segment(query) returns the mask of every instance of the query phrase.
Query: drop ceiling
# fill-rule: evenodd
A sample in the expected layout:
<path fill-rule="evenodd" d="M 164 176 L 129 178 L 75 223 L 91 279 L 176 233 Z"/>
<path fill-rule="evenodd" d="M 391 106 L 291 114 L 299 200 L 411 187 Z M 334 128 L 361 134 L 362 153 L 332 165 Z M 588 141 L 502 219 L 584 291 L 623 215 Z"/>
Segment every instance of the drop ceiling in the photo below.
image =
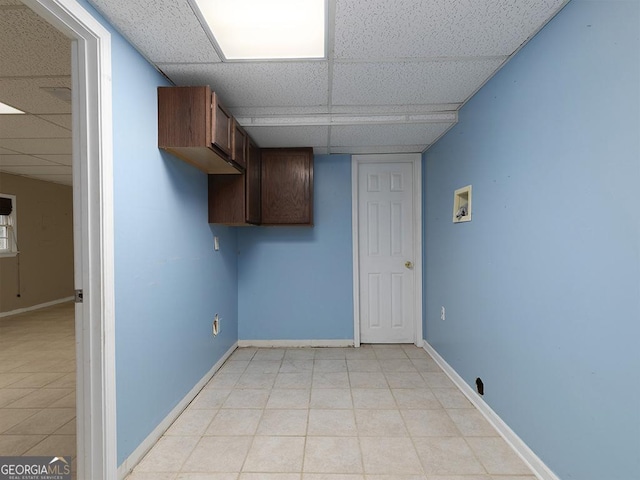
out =
<path fill-rule="evenodd" d="M 24 111 L 25 115 L 0 115 L 0 172 L 32 177 L 41 180 L 71 185 L 72 144 L 71 135 L 71 104 L 52 95 L 44 88 L 71 88 L 71 41 L 17 0 L 0 0 L 0 101 Z"/>
<path fill-rule="evenodd" d="M 328 56 L 323 60 L 225 62 L 189 0 L 89 0 L 151 63 L 176 85 L 210 85 L 261 147 L 312 146 L 316 153 L 383 153 L 424 151 L 457 122 L 458 109 L 566 4 L 568 0 L 328 0 Z M 70 41 L 15 0 L 0 0 L 0 100 L 28 112 L 24 119 L 0 117 L 0 170 L 70 184 L 71 146 L 70 105 L 54 97 L 39 87 L 70 86 Z"/>
<path fill-rule="evenodd" d="M 312 145 L 316 153 L 357 153 L 422 152 L 456 123 L 458 109 L 530 38 L 565 5 L 567 0 L 328 0 L 328 57 L 319 61 L 272 61 L 232 62 L 222 61 L 209 32 L 189 0 L 89 0 L 144 56 L 177 85 L 210 85 L 261 147 Z"/>

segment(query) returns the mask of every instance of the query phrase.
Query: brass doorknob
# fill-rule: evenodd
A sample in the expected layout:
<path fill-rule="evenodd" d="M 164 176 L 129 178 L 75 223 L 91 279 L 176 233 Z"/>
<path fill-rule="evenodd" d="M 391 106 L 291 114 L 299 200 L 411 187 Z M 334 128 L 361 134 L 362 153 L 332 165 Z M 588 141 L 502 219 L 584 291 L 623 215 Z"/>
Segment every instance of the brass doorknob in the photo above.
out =
<path fill-rule="evenodd" d="M 413 267 L 413 263 L 410 261 L 406 261 L 405 263 L 405 267 L 408 269 L 412 269 Z"/>

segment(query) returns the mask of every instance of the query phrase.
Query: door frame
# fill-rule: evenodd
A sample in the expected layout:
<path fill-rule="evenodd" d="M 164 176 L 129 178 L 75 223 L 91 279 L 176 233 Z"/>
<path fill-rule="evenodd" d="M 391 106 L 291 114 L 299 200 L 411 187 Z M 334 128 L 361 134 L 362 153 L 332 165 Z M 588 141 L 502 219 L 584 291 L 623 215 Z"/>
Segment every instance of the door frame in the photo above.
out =
<path fill-rule="evenodd" d="M 413 163 L 413 201 L 414 212 L 413 225 L 414 237 L 413 241 L 414 249 L 413 261 L 414 265 L 415 279 L 414 287 L 415 291 L 414 300 L 415 323 L 414 328 L 415 340 L 414 344 L 419 347 L 423 346 L 422 309 L 422 253 L 423 249 L 422 240 L 422 159 L 419 153 L 401 153 L 397 154 L 352 155 L 352 208 L 353 270 L 354 320 L 354 347 L 360 347 L 360 310 L 359 235 L 359 191 L 358 184 L 359 168 L 361 164 L 380 163 Z"/>
<path fill-rule="evenodd" d="M 115 367 L 115 341 L 113 199 L 112 81 L 111 76 L 111 36 L 107 29 L 75 0 L 23 0 L 23 3 L 72 40 L 72 144 L 74 256 L 74 288 L 83 290 L 83 301 L 75 306 L 76 343 L 77 477 L 95 480 L 109 480 L 117 478 Z"/>

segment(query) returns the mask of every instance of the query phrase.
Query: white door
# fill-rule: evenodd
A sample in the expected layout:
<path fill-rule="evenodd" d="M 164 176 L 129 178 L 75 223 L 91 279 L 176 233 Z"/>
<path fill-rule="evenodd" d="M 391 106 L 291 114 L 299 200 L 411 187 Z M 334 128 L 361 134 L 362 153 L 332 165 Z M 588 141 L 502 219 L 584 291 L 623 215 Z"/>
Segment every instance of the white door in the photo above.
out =
<path fill-rule="evenodd" d="M 360 163 L 358 170 L 358 231 L 360 339 L 362 343 L 414 343 L 416 339 L 414 249 L 413 161 L 386 163 Z"/>

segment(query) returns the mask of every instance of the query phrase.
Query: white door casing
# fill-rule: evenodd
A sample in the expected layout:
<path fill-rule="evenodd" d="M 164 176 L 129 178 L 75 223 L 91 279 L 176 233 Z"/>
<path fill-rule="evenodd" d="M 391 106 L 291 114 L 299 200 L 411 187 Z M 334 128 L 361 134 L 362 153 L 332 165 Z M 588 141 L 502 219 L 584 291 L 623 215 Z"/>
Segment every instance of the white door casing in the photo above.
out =
<path fill-rule="evenodd" d="M 421 158 L 420 154 L 392 154 L 388 155 L 357 155 L 352 157 L 354 293 L 354 344 L 367 343 L 413 343 L 422 346 L 422 303 Z"/>
<path fill-rule="evenodd" d="M 74 213 L 74 288 L 83 290 L 83 302 L 75 305 L 77 378 L 77 479 L 114 480 L 117 474 L 115 391 L 114 279 L 112 102 L 111 89 L 111 34 L 75 0 L 22 0 L 26 5 L 72 40 L 73 193 Z"/>

